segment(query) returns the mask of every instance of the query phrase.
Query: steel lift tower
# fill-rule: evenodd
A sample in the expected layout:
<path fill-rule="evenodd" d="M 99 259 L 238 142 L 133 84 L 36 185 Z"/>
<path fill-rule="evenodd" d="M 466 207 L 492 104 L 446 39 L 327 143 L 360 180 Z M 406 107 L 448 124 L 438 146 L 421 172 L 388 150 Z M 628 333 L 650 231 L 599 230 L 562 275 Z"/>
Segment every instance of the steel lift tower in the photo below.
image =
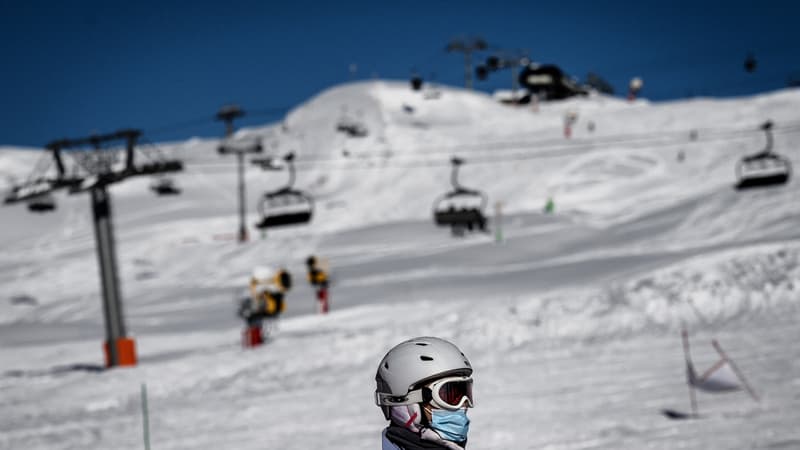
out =
<path fill-rule="evenodd" d="M 263 149 L 259 140 L 255 144 L 242 147 L 236 147 L 226 144 L 222 144 L 217 148 L 220 155 L 234 154 L 237 156 L 238 190 L 238 200 L 239 222 L 238 239 L 239 243 L 248 241 L 248 234 L 246 224 L 246 196 L 244 174 L 244 155 L 250 153 L 261 153 Z M 217 120 L 223 121 L 226 126 L 226 131 L 225 136 L 226 142 L 232 137 L 234 130 L 233 119 L 244 116 L 245 112 L 236 105 L 230 105 L 222 108 L 217 112 L 216 116 Z"/>
<path fill-rule="evenodd" d="M 155 159 L 151 153 L 137 152 L 136 144 L 142 133 L 133 129 L 124 129 L 113 133 L 74 139 L 63 139 L 51 142 L 46 147 L 51 154 L 56 172 L 34 173 L 25 183 L 14 186 L 4 200 L 5 204 L 34 201 L 59 189 L 66 189 L 71 194 L 89 192 L 91 200 L 105 322 L 105 340 L 104 345 L 106 367 L 136 365 L 135 340 L 127 336 L 118 277 L 118 270 L 112 216 L 112 200 L 108 190 L 109 186 L 134 176 L 151 175 L 182 170 L 184 164 L 177 160 L 166 160 L 160 157 Z M 103 146 L 124 141 L 124 148 Z M 137 153 L 150 160 L 139 163 L 136 159 Z M 65 162 L 65 156 L 73 163 L 69 170 Z"/>

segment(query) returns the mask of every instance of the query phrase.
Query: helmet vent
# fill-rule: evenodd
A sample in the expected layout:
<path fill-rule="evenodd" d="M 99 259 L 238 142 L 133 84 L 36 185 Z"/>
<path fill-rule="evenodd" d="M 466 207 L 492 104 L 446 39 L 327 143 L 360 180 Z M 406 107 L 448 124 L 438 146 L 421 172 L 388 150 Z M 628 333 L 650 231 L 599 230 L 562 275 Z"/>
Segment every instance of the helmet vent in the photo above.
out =
<path fill-rule="evenodd" d="M 429 343 L 422 342 L 419 342 L 415 343 L 416 345 L 421 346 L 427 346 L 428 344 Z"/>
<path fill-rule="evenodd" d="M 433 361 L 433 358 L 429 356 L 423 355 L 421 355 L 420 358 L 423 361 Z"/>
<path fill-rule="evenodd" d="M 388 362 L 385 362 L 384 365 L 385 369 L 389 370 L 387 369 L 389 369 Z"/>

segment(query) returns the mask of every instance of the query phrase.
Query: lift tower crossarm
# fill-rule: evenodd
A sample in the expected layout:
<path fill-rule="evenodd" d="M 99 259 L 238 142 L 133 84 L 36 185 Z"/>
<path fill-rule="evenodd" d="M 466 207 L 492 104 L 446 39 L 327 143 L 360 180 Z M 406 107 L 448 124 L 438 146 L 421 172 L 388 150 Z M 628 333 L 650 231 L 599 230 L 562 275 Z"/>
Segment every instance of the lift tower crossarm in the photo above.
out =
<path fill-rule="evenodd" d="M 475 51 L 480 51 L 485 50 L 489 47 L 486 41 L 478 37 L 476 38 L 458 38 L 453 40 L 444 48 L 447 53 L 455 51 L 462 52 L 464 55 L 464 64 L 465 88 L 472 91 L 472 53 Z"/>

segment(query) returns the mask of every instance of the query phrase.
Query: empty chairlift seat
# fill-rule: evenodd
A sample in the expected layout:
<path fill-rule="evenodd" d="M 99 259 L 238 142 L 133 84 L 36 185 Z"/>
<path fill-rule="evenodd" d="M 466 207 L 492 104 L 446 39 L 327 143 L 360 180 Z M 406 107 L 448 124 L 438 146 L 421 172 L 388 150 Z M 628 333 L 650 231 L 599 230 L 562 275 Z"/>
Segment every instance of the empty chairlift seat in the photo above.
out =
<path fill-rule="evenodd" d="M 791 177 L 792 168 L 791 163 L 788 159 L 772 152 L 772 133 L 771 135 L 772 122 L 768 121 L 762 125 L 761 129 L 765 132 L 767 139 L 767 146 L 762 152 L 745 157 L 737 164 L 736 171 L 738 182 L 735 189 L 745 189 L 778 185 L 787 183 Z"/>
<path fill-rule="evenodd" d="M 158 178 L 153 181 L 150 186 L 150 189 L 160 196 L 169 195 L 176 195 L 181 193 L 181 191 L 176 185 L 173 179 L 166 177 L 161 177 L 163 178 Z"/>
<path fill-rule="evenodd" d="M 368 130 L 365 125 L 360 122 L 345 118 L 342 118 L 337 124 L 336 130 L 345 134 L 350 137 L 354 137 L 358 138 L 368 136 Z"/>
<path fill-rule="evenodd" d="M 259 205 L 259 212 L 262 218 L 255 226 L 260 229 L 291 225 L 302 224 L 310 222 L 313 212 L 313 202 L 309 196 L 300 191 L 285 188 L 278 191 L 264 194 Z"/>
<path fill-rule="evenodd" d="M 288 184 L 280 189 L 263 194 L 259 204 L 260 220 L 254 225 L 260 229 L 264 229 L 284 226 L 305 224 L 310 222 L 313 216 L 314 205 L 312 197 L 304 192 L 292 188 L 295 178 L 295 171 L 293 166 L 294 154 L 290 153 L 283 158 L 288 166 L 290 177 Z M 270 170 L 275 170 L 274 166 L 261 164 L 262 168 Z"/>
<path fill-rule="evenodd" d="M 37 212 L 48 212 L 52 211 L 56 209 L 56 204 L 54 199 L 52 195 L 48 193 L 31 198 L 27 203 L 28 211 Z"/>

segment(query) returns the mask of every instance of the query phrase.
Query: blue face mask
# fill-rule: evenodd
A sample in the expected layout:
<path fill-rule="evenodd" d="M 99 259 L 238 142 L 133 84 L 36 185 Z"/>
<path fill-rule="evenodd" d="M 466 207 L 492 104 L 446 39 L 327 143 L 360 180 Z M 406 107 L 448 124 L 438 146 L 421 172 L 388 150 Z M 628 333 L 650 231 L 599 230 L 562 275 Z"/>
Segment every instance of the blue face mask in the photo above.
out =
<path fill-rule="evenodd" d="M 446 440 L 457 442 L 463 442 L 467 440 L 467 436 L 469 429 L 469 425 L 470 421 L 466 414 L 466 410 L 462 409 L 451 411 L 439 409 L 432 409 L 432 414 L 431 427 L 435 430 Z"/>

